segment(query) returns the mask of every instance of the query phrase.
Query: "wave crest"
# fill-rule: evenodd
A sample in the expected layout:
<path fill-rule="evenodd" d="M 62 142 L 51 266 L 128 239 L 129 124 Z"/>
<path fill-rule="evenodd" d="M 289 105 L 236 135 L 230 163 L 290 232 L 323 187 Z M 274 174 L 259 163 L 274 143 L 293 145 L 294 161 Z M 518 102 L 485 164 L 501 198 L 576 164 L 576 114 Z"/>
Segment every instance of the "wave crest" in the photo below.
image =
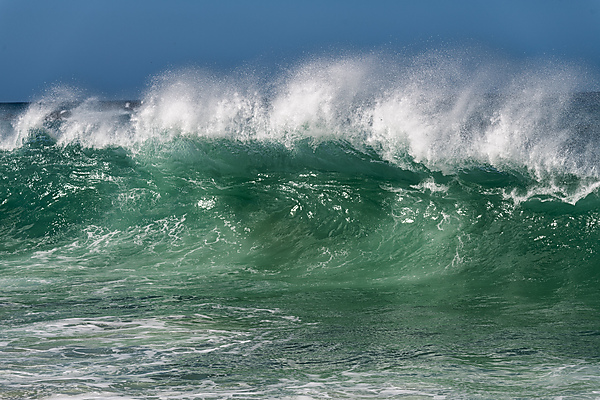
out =
<path fill-rule="evenodd" d="M 79 99 L 76 91 L 65 89 L 53 91 L 32 105 L 12 124 L 15 131 L 2 135 L 2 149 L 16 148 L 31 139 L 32 131 L 42 129 L 60 144 L 75 142 L 94 147 L 119 146 L 134 148 L 151 140 L 168 141 L 179 135 L 246 140 L 273 141 L 293 148 L 298 141 L 343 139 L 357 148 L 371 147 L 385 160 L 404 165 L 405 154 L 428 169 L 451 173 L 474 164 L 490 165 L 496 168 L 524 168 L 540 178 L 557 172 L 582 176 L 597 176 L 600 161 L 597 135 L 600 130 L 599 98 L 593 94 L 578 94 L 583 75 L 573 66 L 542 64 L 524 66 L 464 52 L 439 52 L 404 58 L 381 55 L 315 59 L 301 64 L 274 77 L 262 77 L 248 72 L 220 75 L 207 71 L 191 69 L 166 73 L 154 79 L 137 107 L 132 103 L 108 106 L 94 98 Z"/>

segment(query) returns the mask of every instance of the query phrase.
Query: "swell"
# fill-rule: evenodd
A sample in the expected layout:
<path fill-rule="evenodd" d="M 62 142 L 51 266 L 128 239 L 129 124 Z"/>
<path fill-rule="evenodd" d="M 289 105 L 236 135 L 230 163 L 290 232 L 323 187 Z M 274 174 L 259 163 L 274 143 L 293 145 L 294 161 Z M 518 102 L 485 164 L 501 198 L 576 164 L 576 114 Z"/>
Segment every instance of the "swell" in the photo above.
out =
<path fill-rule="evenodd" d="M 573 66 L 522 67 L 437 52 L 406 60 L 365 57 L 313 60 L 268 79 L 244 72 L 225 76 L 193 69 L 156 76 L 140 102 L 105 102 L 64 87 L 56 87 L 38 101 L 4 110 L 1 128 L 0 251 L 6 263 L 49 252 L 57 265 L 76 263 L 87 268 L 110 265 L 138 265 L 143 271 L 159 271 L 164 265 L 211 274 L 213 270 L 306 280 L 306 285 L 352 285 L 362 280 L 382 285 L 438 279 L 462 289 L 499 292 L 508 287 L 515 296 L 528 296 L 528 292 L 557 297 L 592 292 L 599 279 L 594 262 L 598 250 L 600 100 L 597 93 L 578 92 L 581 75 Z"/>

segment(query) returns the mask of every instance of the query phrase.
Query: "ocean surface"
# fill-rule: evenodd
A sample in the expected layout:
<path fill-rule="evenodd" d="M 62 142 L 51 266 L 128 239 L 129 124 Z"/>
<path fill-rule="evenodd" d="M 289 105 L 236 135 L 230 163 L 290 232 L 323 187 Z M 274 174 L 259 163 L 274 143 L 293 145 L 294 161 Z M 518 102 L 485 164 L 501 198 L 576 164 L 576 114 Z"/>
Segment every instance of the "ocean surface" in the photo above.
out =
<path fill-rule="evenodd" d="M 370 57 L 324 58 L 303 62 L 269 78 L 244 71 L 225 74 L 189 69 L 156 76 L 136 101 L 106 101 L 75 88 L 56 85 L 28 103 L 0 104 L 0 399 L 396 399 L 600 399 L 600 94 L 577 89 L 586 76 L 562 65 L 479 65 L 431 53 L 402 63 Z"/>

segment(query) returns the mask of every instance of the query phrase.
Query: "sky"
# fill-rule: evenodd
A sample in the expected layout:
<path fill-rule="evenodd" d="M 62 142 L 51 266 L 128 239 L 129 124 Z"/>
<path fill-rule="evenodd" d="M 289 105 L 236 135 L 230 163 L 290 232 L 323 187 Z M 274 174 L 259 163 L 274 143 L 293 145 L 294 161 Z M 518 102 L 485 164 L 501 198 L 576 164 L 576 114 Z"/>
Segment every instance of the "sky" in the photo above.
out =
<path fill-rule="evenodd" d="M 340 52 L 416 52 L 464 43 L 481 45 L 515 58 L 532 59 L 548 57 L 582 65 L 600 75 L 600 0 L 410 0 L 320 0 L 221 0 L 217 1 L 151 0 L 52 0 L 0 0 L 0 102 L 30 101 L 54 84 L 64 84 L 79 87 L 106 98 L 137 99 L 152 77 L 166 70 L 193 66 L 219 71 L 226 71 L 248 65 L 258 65 L 267 69 L 296 62 L 304 57 Z"/>

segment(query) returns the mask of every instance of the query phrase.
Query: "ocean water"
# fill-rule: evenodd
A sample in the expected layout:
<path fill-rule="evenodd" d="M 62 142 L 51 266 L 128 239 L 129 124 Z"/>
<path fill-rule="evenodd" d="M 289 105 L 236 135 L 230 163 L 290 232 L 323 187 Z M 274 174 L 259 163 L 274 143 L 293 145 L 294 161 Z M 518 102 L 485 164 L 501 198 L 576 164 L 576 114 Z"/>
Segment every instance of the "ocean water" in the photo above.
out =
<path fill-rule="evenodd" d="M 460 58 L 431 53 L 400 62 L 369 56 L 313 59 L 266 78 L 246 71 L 224 75 L 198 70 L 171 71 L 154 78 L 139 100 L 111 102 L 59 85 L 30 103 L 0 104 L 0 397 L 6 399 L 40 398 L 55 399 L 347 399 L 396 398 L 417 399 L 600 398 L 600 94 L 579 89 L 586 76 L 575 68 L 558 65 L 480 64 Z"/>

